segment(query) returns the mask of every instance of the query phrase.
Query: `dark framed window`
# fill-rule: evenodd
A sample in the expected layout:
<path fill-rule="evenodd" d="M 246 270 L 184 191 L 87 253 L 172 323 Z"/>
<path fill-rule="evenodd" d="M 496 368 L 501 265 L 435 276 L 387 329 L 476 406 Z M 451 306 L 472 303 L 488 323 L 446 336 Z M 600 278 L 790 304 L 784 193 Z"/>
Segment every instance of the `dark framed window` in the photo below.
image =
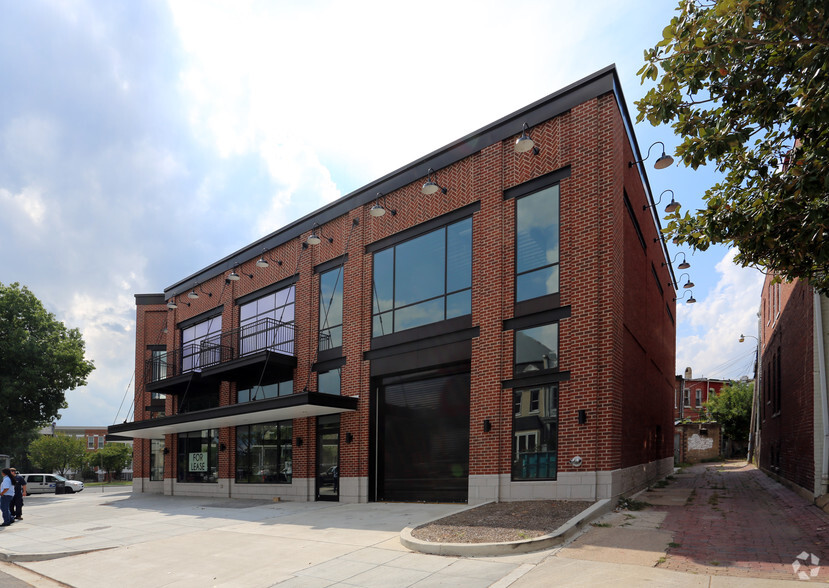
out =
<path fill-rule="evenodd" d="M 555 184 L 516 199 L 516 253 L 515 258 L 516 286 L 516 302 L 519 302 L 559 292 L 559 236 L 560 232 L 559 211 L 559 185 Z"/>
<path fill-rule="evenodd" d="M 292 355 L 294 350 L 294 329 L 295 289 L 294 284 L 280 290 L 266 294 L 256 299 L 240 305 L 240 354 L 244 355 L 268 349 L 276 352 Z"/>
<path fill-rule="evenodd" d="M 559 389 L 557 383 L 513 390 L 514 405 L 516 409 L 513 420 L 512 465 L 512 480 L 553 480 L 557 479 L 558 415 Z"/>
<path fill-rule="evenodd" d="M 318 377 L 318 388 L 319 392 L 328 394 L 337 395 L 341 395 L 341 367 L 327 371 L 319 372 Z"/>
<path fill-rule="evenodd" d="M 151 442 L 150 465 L 150 481 L 162 481 L 164 478 L 164 450 L 165 444 L 164 440 L 156 439 L 152 439 Z"/>
<path fill-rule="evenodd" d="M 272 384 L 241 389 L 237 390 L 237 403 L 241 403 L 266 399 L 292 394 L 293 392 L 293 379 L 281 382 L 277 382 Z"/>
<path fill-rule="evenodd" d="M 319 327 L 319 350 L 322 351 L 342 346 L 343 300 L 343 267 L 341 266 L 320 274 Z"/>
<path fill-rule="evenodd" d="M 218 315 L 182 329 L 182 371 L 185 372 L 217 364 L 222 359 L 220 350 L 222 325 L 222 316 Z"/>
<path fill-rule="evenodd" d="M 241 426 L 236 426 L 236 474 L 235 478 L 237 483 L 257 483 L 290 484 L 292 480 L 292 420 Z"/>
<path fill-rule="evenodd" d="M 471 314 L 472 218 L 466 218 L 379 251 L 374 254 L 373 293 L 373 337 L 381 336 L 448 319 Z"/>
<path fill-rule="evenodd" d="M 523 329 L 515 329 L 515 366 L 514 377 L 519 377 L 523 375 L 529 375 L 534 371 L 558 369 L 559 365 L 559 322 L 554 322 L 549 324 Z"/>
<path fill-rule="evenodd" d="M 178 443 L 177 478 L 178 482 L 195 483 L 218 483 L 218 429 L 211 429 L 178 434 Z"/>

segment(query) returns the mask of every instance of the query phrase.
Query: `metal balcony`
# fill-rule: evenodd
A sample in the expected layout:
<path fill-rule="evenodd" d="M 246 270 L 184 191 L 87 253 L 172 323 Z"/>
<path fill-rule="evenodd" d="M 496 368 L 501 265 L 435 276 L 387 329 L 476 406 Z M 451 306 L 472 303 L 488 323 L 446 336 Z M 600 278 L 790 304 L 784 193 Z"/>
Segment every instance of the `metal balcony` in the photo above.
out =
<path fill-rule="evenodd" d="M 189 344 L 150 359 L 145 364 L 145 385 L 149 391 L 178 394 L 198 380 L 244 381 L 253 379 L 260 383 L 274 378 L 289 377 L 296 364 L 294 353 L 295 327 L 293 323 L 284 323 L 268 317 L 202 340 L 196 344 Z"/>

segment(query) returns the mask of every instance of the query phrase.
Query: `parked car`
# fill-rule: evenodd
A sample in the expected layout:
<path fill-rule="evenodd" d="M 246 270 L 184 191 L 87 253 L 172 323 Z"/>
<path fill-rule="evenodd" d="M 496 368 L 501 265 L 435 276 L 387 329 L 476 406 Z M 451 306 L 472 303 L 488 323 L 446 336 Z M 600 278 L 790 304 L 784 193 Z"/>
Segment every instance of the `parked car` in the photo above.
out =
<path fill-rule="evenodd" d="M 37 473 L 35 474 L 20 474 L 26 481 L 26 490 L 28 494 L 43 493 L 55 493 L 55 489 L 58 482 L 63 482 L 65 485 L 65 494 L 73 493 L 82 491 L 84 487 L 83 481 L 69 480 L 60 475 L 54 474 Z"/>

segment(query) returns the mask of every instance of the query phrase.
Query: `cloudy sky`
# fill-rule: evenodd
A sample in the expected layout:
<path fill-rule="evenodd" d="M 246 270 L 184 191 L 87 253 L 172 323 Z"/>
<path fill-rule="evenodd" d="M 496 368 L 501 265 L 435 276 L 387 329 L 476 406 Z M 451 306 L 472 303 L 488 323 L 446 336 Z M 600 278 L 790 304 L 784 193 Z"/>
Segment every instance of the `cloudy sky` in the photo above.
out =
<path fill-rule="evenodd" d="M 283 2 L 0 0 L 0 282 L 26 284 L 57 318 L 81 330 L 96 368 L 86 387 L 69 392 L 61 425 L 108 425 L 131 417 L 134 342 L 134 293 L 154 293 L 285 224 L 433 150 L 615 62 L 629 108 L 645 91 L 636 75 L 645 48 L 657 42 L 674 9 L 666 0 L 523 1 L 422 1 L 414 5 L 359 0 Z M 696 304 L 678 307 L 677 371 L 692 365 L 695 375 L 732 379 L 750 373 L 753 348 L 737 342 L 740 332 L 755 333 L 762 274 L 734 266 L 727 248 L 689 255 Z M 649 175 L 655 195 L 670 188 L 687 209 L 698 209 L 704 189 L 716 180 L 712 173 L 675 167 Z M 641 147 L 663 140 L 670 150 L 679 142 L 668 128 L 653 128 L 644 123 L 634 129 Z"/>

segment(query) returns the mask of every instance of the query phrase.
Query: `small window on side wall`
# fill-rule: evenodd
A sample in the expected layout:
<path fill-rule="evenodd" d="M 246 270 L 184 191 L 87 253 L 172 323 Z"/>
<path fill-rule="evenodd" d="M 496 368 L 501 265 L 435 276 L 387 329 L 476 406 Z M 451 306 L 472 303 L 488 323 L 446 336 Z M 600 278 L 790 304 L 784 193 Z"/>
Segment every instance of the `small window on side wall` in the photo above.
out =
<path fill-rule="evenodd" d="M 515 376 L 528 375 L 535 371 L 557 369 L 559 368 L 559 326 L 557 322 L 515 331 Z"/>

